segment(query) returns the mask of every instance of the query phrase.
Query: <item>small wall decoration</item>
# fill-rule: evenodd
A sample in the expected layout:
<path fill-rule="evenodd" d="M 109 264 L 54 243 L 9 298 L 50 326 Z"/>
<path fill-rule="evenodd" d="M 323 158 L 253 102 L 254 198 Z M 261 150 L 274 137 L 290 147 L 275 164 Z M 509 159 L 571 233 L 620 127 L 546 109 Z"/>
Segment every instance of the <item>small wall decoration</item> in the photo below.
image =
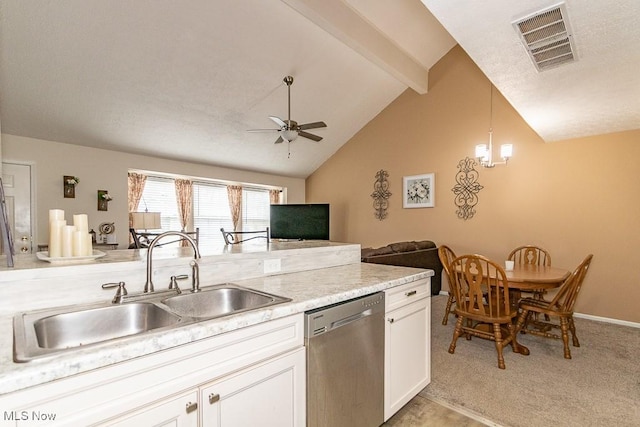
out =
<path fill-rule="evenodd" d="M 98 208 L 97 206 L 98 211 L 108 211 L 108 202 L 114 199 L 110 196 L 107 190 L 98 190 Z"/>
<path fill-rule="evenodd" d="M 375 210 L 374 214 L 375 218 L 382 221 L 387 217 L 388 200 L 392 194 L 389 190 L 389 184 L 388 180 L 389 174 L 385 170 L 380 170 L 375 174 L 374 191 L 370 196 L 374 199 L 373 206 Z"/>
<path fill-rule="evenodd" d="M 101 223 L 98 228 L 99 230 L 99 237 L 96 238 L 97 243 L 108 244 L 115 244 L 116 242 L 115 230 L 115 226 L 113 222 L 109 223 Z"/>
<path fill-rule="evenodd" d="M 75 176 L 63 176 L 63 180 L 64 198 L 75 198 L 75 187 L 79 182 L 79 178 Z"/>
<path fill-rule="evenodd" d="M 403 208 L 420 208 L 435 207 L 435 180 L 434 173 L 403 177 Z"/>
<path fill-rule="evenodd" d="M 459 170 L 456 175 L 456 184 L 452 189 L 455 195 L 454 203 L 459 208 L 456 212 L 458 218 L 465 220 L 471 219 L 475 213 L 474 207 L 478 204 L 478 193 L 484 187 L 477 182 L 479 174 L 475 169 L 476 161 L 468 157 L 458 163 Z"/>

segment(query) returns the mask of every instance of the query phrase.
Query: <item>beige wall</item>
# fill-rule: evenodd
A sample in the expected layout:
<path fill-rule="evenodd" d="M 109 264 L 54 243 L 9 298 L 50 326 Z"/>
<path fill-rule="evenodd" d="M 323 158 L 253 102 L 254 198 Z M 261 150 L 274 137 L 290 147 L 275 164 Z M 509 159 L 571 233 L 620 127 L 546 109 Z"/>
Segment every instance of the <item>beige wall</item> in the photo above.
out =
<path fill-rule="evenodd" d="M 494 144 L 513 142 L 514 156 L 507 166 L 479 170 L 479 183 L 484 187 L 480 192 L 475 217 L 466 221 L 457 218 L 453 191 L 458 162 L 468 156 L 473 157 L 475 144 L 487 142 L 489 121 L 489 82 L 461 48 L 456 47 L 430 71 L 430 91 L 423 97 L 408 89 L 356 135 L 306 181 L 307 202 L 329 202 L 332 206 L 332 239 L 376 247 L 396 241 L 427 239 L 450 246 L 458 253 L 477 252 L 502 261 L 511 249 L 522 244 L 537 244 L 551 251 L 553 265 L 573 269 L 590 252 L 595 257 L 576 307 L 577 312 L 640 323 L 640 312 L 632 301 L 640 299 L 636 265 L 640 265 L 640 252 L 637 248 L 640 238 L 637 162 L 640 157 L 640 130 L 544 144 L 498 92 L 494 92 Z M 402 209 L 402 176 L 434 172 L 436 179 L 435 208 Z M 387 220 L 375 220 L 371 197 L 375 174 L 380 168 L 389 172 L 392 195 Z"/>
<path fill-rule="evenodd" d="M 305 203 L 305 184 L 303 179 L 285 177 L 169 160 L 164 159 L 105 150 L 3 134 L 2 136 L 3 154 L 2 161 L 28 163 L 35 165 L 36 183 L 35 193 L 37 221 L 34 237 L 34 243 L 45 243 L 48 239 L 48 209 L 65 209 L 67 220 L 71 222 L 73 213 L 86 213 L 89 217 L 89 227 L 97 231 L 101 222 L 115 222 L 116 232 L 121 248 L 126 248 L 128 239 L 127 175 L 128 169 L 136 169 L 198 177 L 283 187 L 287 188 L 287 198 L 289 203 Z M 81 182 L 76 187 L 76 198 L 63 198 L 63 188 L 62 184 L 64 175 L 78 176 Z M 114 199 L 110 202 L 107 212 L 97 210 L 97 190 L 108 190 Z"/>

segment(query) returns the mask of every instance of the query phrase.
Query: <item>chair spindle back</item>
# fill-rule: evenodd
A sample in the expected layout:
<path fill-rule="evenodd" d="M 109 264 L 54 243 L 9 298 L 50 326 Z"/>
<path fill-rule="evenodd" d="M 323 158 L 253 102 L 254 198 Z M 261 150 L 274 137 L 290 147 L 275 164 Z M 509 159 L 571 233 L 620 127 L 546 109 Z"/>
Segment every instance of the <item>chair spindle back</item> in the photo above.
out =
<path fill-rule="evenodd" d="M 451 266 L 455 294 L 458 308 L 467 313 L 474 315 L 492 319 L 507 316 L 511 313 L 508 284 L 506 274 L 501 266 L 481 255 L 464 255 L 454 259 Z"/>
<path fill-rule="evenodd" d="M 558 310 L 564 312 L 572 312 L 580 290 L 590 265 L 593 255 L 591 254 L 586 257 L 574 271 L 565 281 L 561 286 L 558 292 L 550 303 L 550 307 L 557 307 Z"/>
<path fill-rule="evenodd" d="M 509 255 L 507 259 L 512 260 L 517 264 L 525 264 L 543 266 L 551 266 L 551 257 L 548 251 L 540 247 L 529 245 L 521 246 L 513 250 Z"/>

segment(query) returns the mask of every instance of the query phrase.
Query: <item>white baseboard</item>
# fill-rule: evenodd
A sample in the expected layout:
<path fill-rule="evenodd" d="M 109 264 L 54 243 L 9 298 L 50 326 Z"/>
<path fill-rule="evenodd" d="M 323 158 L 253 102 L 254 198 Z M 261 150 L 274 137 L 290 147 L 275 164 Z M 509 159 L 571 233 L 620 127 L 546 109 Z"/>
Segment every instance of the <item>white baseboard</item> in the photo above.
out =
<path fill-rule="evenodd" d="M 640 323 L 610 318 L 580 313 L 575 312 L 574 316 L 578 318 L 582 318 L 595 321 L 615 324 L 637 328 L 640 328 Z M 440 290 L 439 295 L 449 296 L 447 291 Z"/>
<path fill-rule="evenodd" d="M 579 313 L 574 313 L 574 316 L 580 318 L 602 322 L 615 324 L 632 327 L 636 328 L 640 328 L 640 323 L 627 321 L 616 319 L 585 314 Z"/>

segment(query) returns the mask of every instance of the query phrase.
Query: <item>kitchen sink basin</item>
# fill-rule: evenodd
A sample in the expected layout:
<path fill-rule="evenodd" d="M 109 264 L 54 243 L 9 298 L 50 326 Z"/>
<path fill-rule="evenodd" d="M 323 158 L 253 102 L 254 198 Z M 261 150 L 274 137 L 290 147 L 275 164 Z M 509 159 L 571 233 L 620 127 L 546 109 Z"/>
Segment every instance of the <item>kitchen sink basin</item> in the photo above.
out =
<path fill-rule="evenodd" d="M 227 283 L 203 288 L 198 292 L 193 293 L 186 291 L 177 295 L 174 290 L 147 294 L 129 295 L 130 299 L 118 304 L 105 303 L 74 307 L 61 307 L 18 314 L 14 316 L 14 361 L 25 362 L 38 358 L 44 357 L 90 345 L 152 331 L 160 331 L 209 319 L 266 307 L 292 300 L 286 298 Z"/>
<path fill-rule="evenodd" d="M 23 314 L 14 318 L 14 335 L 15 357 L 16 361 L 23 361 L 64 349 L 73 348 L 169 327 L 177 325 L 181 322 L 181 317 L 150 302 L 137 302 L 117 305 L 103 305 L 77 310 L 68 307 L 54 310 L 42 311 Z"/>
<path fill-rule="evenodd" d="M 131 335 L 176 324 L 180 318 L 150 303 L 133 303 L 53 315 L 34 321 L 35 334 L 40 348 L 64 348 L 89 344 L 119 337 Z"/>
<path fill-rule="evenodd" d="M 187 316 L 195 318 L 213 318 L 260 308 L 289 301 L 290 299 L 246 288 L 242 288 L 232 284 L 225 284 L 204 288 L 198 293 L 184 293 L 164 299 L 160 301 L 174 312 L 182 316 Z"/>

